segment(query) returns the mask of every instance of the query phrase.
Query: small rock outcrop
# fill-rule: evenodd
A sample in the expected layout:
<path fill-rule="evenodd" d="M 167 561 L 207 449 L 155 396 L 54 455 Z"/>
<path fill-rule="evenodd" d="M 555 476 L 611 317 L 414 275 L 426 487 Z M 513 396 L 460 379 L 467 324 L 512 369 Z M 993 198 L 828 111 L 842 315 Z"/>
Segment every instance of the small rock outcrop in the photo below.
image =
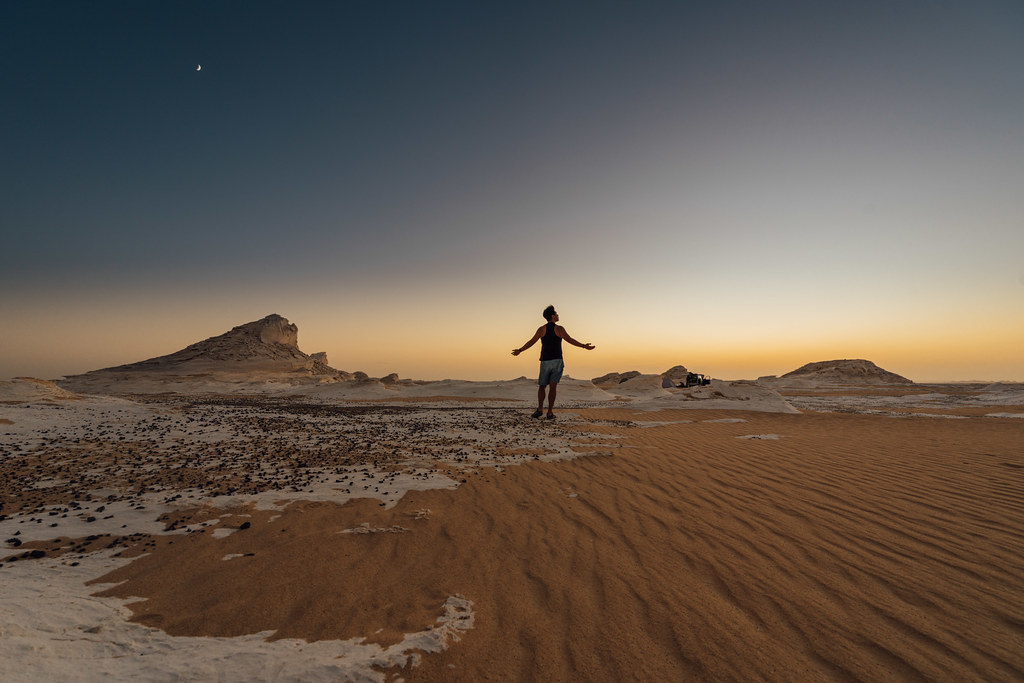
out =
<path fill-rule="evenodd" d="M 640 375 L 640 372 L 635 370 L 622 373 L 611 372 L 591 380 L 594 385 L 599 387 L 606 386 L 612 386 L 620 384 Z"/>
<path fill-rule="evenodd" d="M 327 375 L 340 374 L 340 372 L 330 367 L 327 358 L 326 352 L 318 352 L 310 355 L 310 361 L 309 370 L 315 375 Z"/>
<path fill-rule="evenodd" d="M 591 379 L 592 383 L 596 386 L 607 389 L 629 381 L 642 376 L 641 372 L 635 370 L 622 373 L 613 372 Z M 660 384 L 664 388 L 678 386 L 679 383 L 684 383 L 689 372 L 687 368 L 681 365 L 677 365 L 654 377 L 659 377 Z"/>

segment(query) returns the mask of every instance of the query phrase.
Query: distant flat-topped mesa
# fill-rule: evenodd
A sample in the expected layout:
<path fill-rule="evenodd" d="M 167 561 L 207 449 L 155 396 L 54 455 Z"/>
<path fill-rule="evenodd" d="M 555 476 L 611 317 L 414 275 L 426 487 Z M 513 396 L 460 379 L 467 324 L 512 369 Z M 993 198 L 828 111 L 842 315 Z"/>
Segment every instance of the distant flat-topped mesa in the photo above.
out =
<path fill-rule="evenodd" d="M 759 378 L 758 382 L 772 384 L 811 384 L 836 385 L 869 384 L 913 384 L 912 380 L 885 370 L 870 361 L 861 359 L 843 359 L 809 363 L 780 377 L 772 376 Z"/>
<path fill-rule="evenodd" d="M 309 355 L 299 350 L 297 343 L 297 326 L 276 313 L 259 320 L 238 326 L 223 334 L 200 341 L 172 354 L 68 377 L 59 384 L 65 388 L 81 391 L 101 388 L 116 381 L 136 382 L 146 377 L 186 377 L 197 379 L 212 375 L 237 374 L 257 375 L 291 373 L 303 376 L 322 375 L 335 376 L 340 373 L 328 365 L 326 355 L 322 352 Z"/>

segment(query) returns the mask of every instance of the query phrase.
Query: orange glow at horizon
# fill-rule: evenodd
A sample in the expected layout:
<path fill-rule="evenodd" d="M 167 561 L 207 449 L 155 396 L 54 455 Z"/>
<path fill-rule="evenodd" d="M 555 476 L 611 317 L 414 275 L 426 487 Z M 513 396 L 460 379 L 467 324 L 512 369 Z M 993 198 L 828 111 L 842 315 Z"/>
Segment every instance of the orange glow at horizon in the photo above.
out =
<path fill-rule="evenodd" d="M 399 290 L 379 292 L 358 302 L 336 302 L 324 296 L 301 298 L 289 292 L 278 292 L 278 298 L 254 296 L 246 302 L 231 294 L 210 299 L 202 310 L 192 309 L 190 297 L 105 294 L 102 321 L 88 296 L 68 297 L 64 305 L 26 305 L 13 312 L 9 319 L 18 321 L 5 336 L 0 355 L 0 377 L 25 375 L 55 378 L 172 353 L 198 341 L 276 311 L 299 327 L 299 348 L 307 353 L 326 351 L 332 367 L 382 376 L 395 371 L 403 378 L 490 380 L 535 375 L 537 368 L 537 347 L 515 358 L 509 352 L 524 343 L 541 323 L 540 308 L 554 302 L 570 335 L 598 346 L 593 352 L 565 345 L 567 375 L 580 379 L 631 370 L 657 374 L 677 364 L 721 379 L 755 379 L 761 375 L 783 374 L 813 361 L 860 357 L 915 381 L 1024 381 L 1024 329 L 1021 324 L 980 306 L 955 318 L 963 324 L 955 324 L 940 310 L 904 323 L 883 311 L 872 317 L 855 311 L 847 322 L 840 316 L 776 316 L 702 306 L 693 314 L 672 314 L 652 296 L 624 302 L 601 292 L 584 292 L 549 300 L 533 293 L 504 301 L 483 290 L 450 300 L 428 287 L 405 296 Z"/>

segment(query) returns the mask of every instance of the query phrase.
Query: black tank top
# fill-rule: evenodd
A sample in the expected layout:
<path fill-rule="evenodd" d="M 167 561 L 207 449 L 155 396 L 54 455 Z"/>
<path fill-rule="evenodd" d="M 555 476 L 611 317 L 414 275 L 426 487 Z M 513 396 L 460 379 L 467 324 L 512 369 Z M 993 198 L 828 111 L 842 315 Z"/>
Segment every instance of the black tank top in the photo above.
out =
<path fill-rule="evenodd" d="M 541 339 L 541 351 L 540 360 L 543 361 L 563 358 L 562 351 L 562 339 L 555 333 L 555 322 L 549 322 L 546 326 L 546 331 L 544 335 Z"/>

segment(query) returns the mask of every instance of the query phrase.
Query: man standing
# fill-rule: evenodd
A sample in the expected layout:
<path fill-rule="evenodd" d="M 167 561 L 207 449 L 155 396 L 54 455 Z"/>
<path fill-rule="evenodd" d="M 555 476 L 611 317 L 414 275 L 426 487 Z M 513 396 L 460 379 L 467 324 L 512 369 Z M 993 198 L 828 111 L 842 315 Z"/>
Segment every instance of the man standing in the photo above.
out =
<path fill-rule="evenodd" d="M 573 345 L 591 351 L 596 347 L 589 343 L 581 343 L 572 338 L 562 326 L 557 325 L 559 317 L 553 306 L 549 305 L 543 312 L 543 316 L 548 322 L 537 329 L 533 337 L 521 347 L 512 351 L 512 356 L 517 356 L 540 340 L 542 346 L 540 358 L 540 365 L 538 399 L 538 407 L 531 417 L 538 418 L 542 417 L 545 394 L 545 387 L 549 387 L 547 397 L 548 403 L 547 420 L 556 419 L 553 410 L 557 389 L 557 385 L 561 378 L 564 367 L 561 343 L 563 339 Z"/>

